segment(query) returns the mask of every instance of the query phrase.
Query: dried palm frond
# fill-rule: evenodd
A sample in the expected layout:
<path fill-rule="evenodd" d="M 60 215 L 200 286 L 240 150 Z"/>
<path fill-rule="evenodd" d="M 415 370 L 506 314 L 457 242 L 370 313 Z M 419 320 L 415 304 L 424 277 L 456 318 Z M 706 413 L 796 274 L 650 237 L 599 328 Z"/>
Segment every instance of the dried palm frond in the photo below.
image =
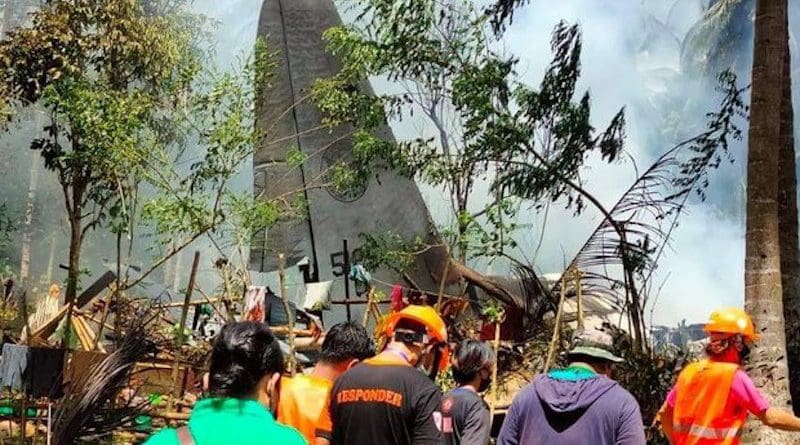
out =
<path fill-rule="evenodd" d="M 55 445 L 63 445 L 75 443 L 78 438 L 105 434 L 122 425 L 131 421 L 143 407 L 129 402 L 123 406 L 116 406 L 115 401 L 117 396 L 128 384 L 136 363 L 155 351 L 147 332 L 147 327 L 153 319 L 152 315 L 144 311 L 133 318 L 124 330 L 126 334 L 115 351 L 82 376 L 75 385 L 71 385 L 64 397 L 55 408 L 53 433 Z"/>
<path fill-rule="evenodd" d="M 521 263 L 517 263 L 514 268 L 514 275 L 518 278 L 520 282 L 523 311 L 532 321 L 541 320 L 546 312 L 556 309 L 557 301 L 553 296 L 549 288 L 544 285 L 532 267 L 526 265 Z"/>
<path fill-rule="evenodd" d="M 658 159 L 642 174 L 605 215 L 603 220 L 570 263 L 566 271 L 578 269 L 585 273 L 580 281 L 586 294 L 592 294 L 626 310 L 633 325 L 635 341 L 641 342 L 644 336 L 643 308 L 648 302 L 639 295 L 640 287 L 647 285 L 689 199 L 694 194 L 705 200 L 704 191 L 709 184 L 708 173 L 720 165 L 723 159 L 730 158 L 728 151 L 731 139 L 741 139 L 742 133 L 734 121 L 745 113 L 746 107 L 741 97 L 743 90 L 736 87 L 736 76 L 726 71 L 719 79 L 724 96 L 719 110 L 708 114 L 709 121 L 706 131 L 674 147 Z M 554 295 L 560 290 L 560 279 L 551 290 Z"/>

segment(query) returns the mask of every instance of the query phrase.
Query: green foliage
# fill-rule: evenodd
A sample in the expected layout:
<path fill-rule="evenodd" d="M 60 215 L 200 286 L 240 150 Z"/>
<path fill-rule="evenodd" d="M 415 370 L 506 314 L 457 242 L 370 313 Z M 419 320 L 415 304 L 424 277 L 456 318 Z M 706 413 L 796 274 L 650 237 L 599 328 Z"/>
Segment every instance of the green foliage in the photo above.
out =
<path fill-rule="evenodd" d="M 399 235 L 389 231 L 361 235 L 362 246 L 359 250 L 359 257 L 353 259 L 369 270 L 376 270 L 382 266 L 401 273 L 408 271 L 415 263 L 416 255 L 426 248 L 421 239 L 417 239 L 413 242 L 409 242 Z"/>
<path fill-rule="evenodd" d="M 489 322 L 494 324 L 503 322 L 505 318 L 505 309 L 503 305 L 496 300 L 490 300 L 481 307 L 481 314 L 485 320 Z"/>
<path fill-rule="evenodd" d="M 329 125 L 351 124 L 356 128 L 355 161 L 338 168 L 334 176 L 343 187 L 351 187 L 389 168 L 443 190 L 450 194 L 454 225 L 443 229 L 452 252 L 460 258 L 501 256 L 516 245 L 512 234 L 521 227 L 513 222 L 522 200 L 540 204 L 561 199 L 578 213 L 584 208 L 584 196 L 574 189 L 586 158 L 595 152 L 610 163 L 617 159 L 624 139 L 624 115 L 621 110 L 602 133 L 590 124 L 590 100 L 587 93 L 575 100 L 580 67 L 581 38 L 577 27 L 559 23 L 553 34 L 552 46 L 554 58 L 537 90 L 521 83 L 515 69 L 518 60 L 495 52 L 502 36 L 502 24 L 508 21 L 519 1 L 500 2 L 483 11 L 467 0 L 357 0 L 359 19 L 352 26 L 334 28 L 325 33 L 331 51 L 343 61 L 343 70 L 334 78 L 317 81 L 312 92 Z M 414 139 L 392 142 L 380 138 L 385 123 L 419 118 L 431 130 Z M 382 77 L 406 86 L 403 93 L 372 96 L 355 87 L 371 77 Z M 477 182 L 488 182 L 492 189 L 491 201 L 485 208 L 475 208 L 473 196 Z"/>
<path fill-rule="evenodd" d="M 308 159 L 308 155 L 304 154 L 298 147 L 293 147 L 287 151 L 286 158 L 286 163 L 289 168 L 296 168 L 302 165 Z"/>
<path fill-rule="evenodd" d="M 0 205 L 0 251 L 6 248 L 11 241 L 11 234 L 15 229 L 12 219 L 9 217 L 7 205 L 4 203 Z"/>
<path fill-rule="evenodd" d="M 444 393 L 445 393 L 458 387 L 457 383 L 454 379 L 452 373 L 452 368 L 449 364 L 446 369 L 438 374 L 436 378 L 436 384 L 440 389 Z"/>
<path fill-rule="evenodd" d="M 251 153 L 260 134 L 255 129 L 253 106 L 259 91 L 272 85 L 273 55 L 260 40 L 252 57 L 245 58 L 236 72 L 218 72 L 210 61 L 205 32 L 206 18 L 189 13 L 190 2 L 183 0 L 130 1 L 126 0 L 57 0 L 32 15 L 32 26 L 11 31 L 0 43 L 0 86 L 16 108 L 37 104 L 45 109 L 51 120 L 45 127 L 45 136 L 31 144 L 43 157 L 47 168 L 56 172 L 65 197 L 65 207 L 73 234 L 70 250 L 79 252 L 85 231 L 102 226 L 133 241 L 136 230 L 155 237 L 157 244 L 174 246 L 153 267 L 203 234 L 211 232 L 225 222 L 229 212 L 249 231 L 273 224 L 280 212 L 274 203 L 248 205 L 243 199 L 227 193 L 228 183 Z M 128 254 L 136 245 L 131 241 Z"/>
<path fill-rule="evenodd" d="M 507 25 L 513 21 L 513 16 L 516 9 L 530 2 L 530 0 L 496 0 L 486 8 L 486 14 L 492 17 L 492 25 L 494 30 L 499 33 L 504 30 Z"/>

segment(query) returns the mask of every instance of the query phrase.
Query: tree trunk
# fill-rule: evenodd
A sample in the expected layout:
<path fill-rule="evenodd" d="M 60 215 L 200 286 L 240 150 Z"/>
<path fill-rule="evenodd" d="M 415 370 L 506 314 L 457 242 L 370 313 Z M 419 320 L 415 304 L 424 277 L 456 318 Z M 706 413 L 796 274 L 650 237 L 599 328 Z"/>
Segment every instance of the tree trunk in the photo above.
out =
<path fill-rule="evenodd" d="M 754 60 L 752 78 L 751 117 L 748 149 L 745 284 L 745 307 L 753 318 L 761 337 L 753 351 L 748 368 L 754 381 L 774 407 L 789 407 L 791 402 L 788 387 L 788 373 L 782 296 L 779 230 L 778 177 L 781 125 L 781 106 L 784 54 L 782 41 L 786 34 L 783 30 L 786 22 L 787 0 L 758 0 L 756 6 Z M 745 442 L 777 444 L 791 443 L 787 435 L 762 426 L 750 424 L 746 429 Z"/>
<path fill-rule="evenodd" d="M 31 250 L 33 223 L 33 216 L 35 208 L 36 192 L 37 192 L 39 171 L 38 167 L 40 159 L 34 152 L 31 157 L 32 161 L 30 171 L 30 179 L 29 188 L 26 206 L 25 221 L 21 249 L 20 282 L 24 285 L 28 284 L 30 272 Z M 34 110 L 35 116 L 34 125 L 37 132 L 43 131 L 43 113 L 39 110 Z"/>
<path fill-rule="evenodd" d="M 24 285 L 28 284 L 30 273 L 31 251 L 33 218 L 38 180 L 39 171 L 38 168 L 39 156 L 32 152 L 32 163 L 30 171 L 30 180 L 26 206 L 25 219 L 22 241 L 21 252 L 20 277 L 20 282 Z"/>
<path fill-rule="evenodd" d="M 70 237 L 67 286 L 65 293 L 65 302 L 68 306 L 66 317 L 64 336 L 62 342 L 62 347 L 69 347 L 71 331 L 71 319 L 72 313 L 77 297 L 77 292 L 81 273 L 80 266 L 80 260 L 83 237 L 81 220 L 79 214 L 72 214 L 69 216 L 70 224 Z"/>
<path fill-rule="evenodd" d="M 791 51 L 789 50 L 788 13 L 785 17 L 784 34 L 780 42 L 783 47 L 784 58 L 783 67 L 781 113 L 781 126 L 779 184 L 779 226 L 782 282 L 784 313 L 791 395 L 795 414 L 800 412 L 800 338 L 797 334 L 800 330 L 800 248 L 798 241 L 797 179 L 796 170 L 794 132 L 794 116 L 792 100 L 791 67 Z"/>
<path fill-rule="evenodd" d="M 56 249 L 57 239 L 55 231 L 50 235 L 50 250 L 48 259 L 47 268 L 46 282 L 48 286 L 53 284 L 53 272 L 55 260 L 55 253 Z"/>
<path fill-rule="evenodd" d="M 5 0 L 3 8 L 3 15 L 2 22 L 0 22 L 0 37 L 6 36 L 4 35 L 8 33 L 8 31 L 14 27 L 13 21 L 14 11 L 14 0 Z"/>

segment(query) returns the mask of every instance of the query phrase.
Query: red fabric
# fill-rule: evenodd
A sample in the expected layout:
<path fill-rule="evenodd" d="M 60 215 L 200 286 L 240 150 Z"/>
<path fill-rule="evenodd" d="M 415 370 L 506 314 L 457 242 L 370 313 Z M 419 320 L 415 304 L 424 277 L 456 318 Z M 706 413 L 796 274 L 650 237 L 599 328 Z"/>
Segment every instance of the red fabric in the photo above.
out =
<path fill-rule="evenodd" d="M 403 298 L 404 294 L 404 290 L 402 286 L 398 285 L 394 285 L 392 290 L 391 299 L 391 309 L 394 313 L 400 311 L 408 305 Z"/>

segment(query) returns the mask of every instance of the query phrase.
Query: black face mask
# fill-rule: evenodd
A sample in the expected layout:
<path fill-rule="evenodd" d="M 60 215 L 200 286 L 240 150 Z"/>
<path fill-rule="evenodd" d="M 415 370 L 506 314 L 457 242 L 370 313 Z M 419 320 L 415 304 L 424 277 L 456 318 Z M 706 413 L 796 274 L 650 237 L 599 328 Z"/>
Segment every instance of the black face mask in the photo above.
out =
<path fill-rule="evenodd" d="M 491 382 L 491 378 L 489 377 L 490 378 L 482 379 L 477 389 L 477 392 L 485 392 L 490 386 Z"/>
<path fill-rule="evenodd" d="M 740 358 L 742 361 L 746 360 L 749 356 L 751 352 L 751 351 L 750 347 L 745 344 L 742 348 L 740 352 Z"/>

